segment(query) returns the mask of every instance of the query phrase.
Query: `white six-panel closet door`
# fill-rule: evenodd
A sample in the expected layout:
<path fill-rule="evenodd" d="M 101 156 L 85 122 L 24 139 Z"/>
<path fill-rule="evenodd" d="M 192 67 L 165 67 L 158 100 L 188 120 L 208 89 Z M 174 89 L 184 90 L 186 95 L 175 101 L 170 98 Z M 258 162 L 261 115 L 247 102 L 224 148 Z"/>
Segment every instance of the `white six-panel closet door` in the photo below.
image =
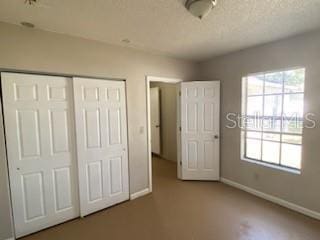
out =
<path fill-rule="evenodd" d="M 121 81 L 116 81 L 100 80 L 81 78 L 73 78 L 76 123 L 77 149 L 79 176 L 80 203 L 81 217 L 129 199 L 128 172 L 128 164 L 127 133 L 126 110 L 125 82 Z"/>
<path fill-rule="evenodd" d="M 20 237 L 40 230 L 79 216 L 79 205 L 76 160 L 75 153 L 73 99 L 71 79 L 63 77 L 8 73 L 1 73 L 6 140 L 13 213 L 16 237 Z"/>

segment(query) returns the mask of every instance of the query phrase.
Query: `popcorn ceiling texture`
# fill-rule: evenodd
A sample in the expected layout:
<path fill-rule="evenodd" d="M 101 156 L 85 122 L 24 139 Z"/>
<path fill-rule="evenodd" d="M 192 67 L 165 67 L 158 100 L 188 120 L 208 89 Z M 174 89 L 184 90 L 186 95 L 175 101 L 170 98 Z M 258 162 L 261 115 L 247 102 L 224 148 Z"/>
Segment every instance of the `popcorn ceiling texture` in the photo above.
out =
<path fill-rule="evenodd" d="M 314 0 L 241 0 L 220 0 L 215 8 L 209 16 L 201 21 L 190 14 L 184 7 L 185 0 L 141 0 L 137 1 L 127 0 L 114 0 L 104 1 L 100 0 L 80 1 L 76 0 L 62 1 L 39 0 L 39 4 L 35 6 L 24 5 L 22 0 L 0 0 L 0 21 L 17 24 L 23 21 L 29 21 L 35 24 L 37 28 L 105 42 L 113 44 L 131 47 L 150 52 L 198 61 L 204 60 L 233 51 L 276 40 L 320 28 L 320 0 Z M 122 39 L 130 39 L 131 44 L 122 43 Z"/>

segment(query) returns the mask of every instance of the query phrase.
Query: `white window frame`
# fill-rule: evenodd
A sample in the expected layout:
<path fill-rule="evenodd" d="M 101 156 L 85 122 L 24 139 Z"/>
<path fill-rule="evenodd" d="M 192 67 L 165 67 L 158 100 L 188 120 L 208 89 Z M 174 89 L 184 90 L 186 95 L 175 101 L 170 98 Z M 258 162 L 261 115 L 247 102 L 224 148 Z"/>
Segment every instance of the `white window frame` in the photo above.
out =
<path fill-rule="evenodd" d="M 241 132 L 241 160 L 260 165 L 293 173 L 297 174 L 301 174 L 301 168 L 295 168 L 281 164 L 282 143 L 288 143 L 283 141 L 282 136 L 285 135 L 301 136 L 301 144 L 295 144 L 303 147 L 303 127 L 301 133 L 293 133 L 283 132 L 283 122 L 284 100 L 284 96 L 291 94 L 303 94 L 303 100 L 305 95 L 305 89 L 303 92 L 289 93 L 285 93 L 284 88 L 284 77 L 282 80 L 282 93 L 265 94 L 265 80 L 263 83 L 263 94 L 251 95 L 249 96 L 262 96 L 263 100 L 263 104 L 262 108 L 264 109 L 264 97 L 269 96 L 282 95 L 281 120 L 280 131 L 264 131 L 263 128 L 259 131 L 251 130 L 246 129 L 243 122 L 241 124 L 242 127 Z M 276 134 L 280 136 L 279 163 L 280 164 L 264 161 L 262 157 L 263 153 L 263 134 L 266 133 Z M 294 68 L 284 69 L 265 72 L 253 73 L 246 76 L 242 78 L 241 87 L 242 87 L 241 104 L 241 110 L 242 116 L 247 117 L 247 103 L 248 99 L 247 86 L 247 81 L 248 77 L 253 76 L 265 75 L 275 73 L 283 73 L 287 71 L 290 71 L 302 69 L 306 72 L 305 67 L 298 67 Z M 261 155 L 260 159 L 255 159 L 247 157 L 246 152 L 246 136 L 247 132 L 256 132 L 261 133 L 261 139 L 257 139 L 261 141 Z M 303 125 L 304 121 L 304 117 L 302 117 L 301 120 Z M 263 112 L 262 118 L 265 117 Z M 271 142 L 273 140 L 266 140 Z M 296 145 L 291 143 L 287 144 Z M 301 160 L 302 162 L 302 155 Z M 305 77 L 304 80 L 305 83 Z M 273 141 L 278 142 L 279 141 Z"/>

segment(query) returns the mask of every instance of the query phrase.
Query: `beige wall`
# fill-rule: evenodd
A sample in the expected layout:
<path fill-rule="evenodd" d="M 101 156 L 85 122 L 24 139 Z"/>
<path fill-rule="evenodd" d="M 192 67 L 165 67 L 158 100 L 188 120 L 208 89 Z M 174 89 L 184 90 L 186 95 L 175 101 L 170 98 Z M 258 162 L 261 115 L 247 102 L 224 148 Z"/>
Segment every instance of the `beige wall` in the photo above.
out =
<path fill-rule="evenodd" d="M 221 118 L 221 131 L 222 135 L 221 142 L 222 177 L 255 189 L 265 193 L 270 194 L 296 204 L 315 211 L 320 212 L 320 149 L 319 145 L 320 129 L 319 127 L 320 121 L 320 31 L 261 46 L 241 51 L 214 59 L 201 64 L 202 77 L 209 80 L 213 79 L 217 79 L 221 80 L 222 87 Z M 299 66 L 306 67 L 305 92 L 305 111 L 314 113 L 317 121 L 317 127 L 314 129 L 305 129 L 303 136 L 303 158 L 301 175 L 294 174 L 246 162 L 240 160 L 240 129 L 227 129 L 225 126 L 227 122 L 225 117 L 228 112 L 241 113 L 241 78 L 247 74 L 251 73 L 289 68 Z"/>
<path fill-rule="evenodd" d="M 117 47 L 102 43 L 43 31 L 28 29 L 8 24 L 0 23 L 0 68 L 47 72 L 66 74 L 71 74 L 126 79 L 127 89 L 128 114 L 130 185 L 130 192 L 133 193 L 148 188 L 147 132 L 146 134 L 146 93 L 145 76 L 147 75 L 178 78 L 188 80 L 195 78 L 196 76 L 197 65 L 193 63 L 161 56 L 146 54 L 146 53 L 126 48 Z M 4 167 L 3 148 L 2 145 L 0 151 L 1 156 L 0 177 L 1 177 L 0 202 L 1 210 L 0 239 L 8 238 L 11 234 L 10 225 L 7 185 L 2 181 L 5 177 L 6 168 Z"/>
<path fill-rule="evenodd" d="M 177 161 L 177 129 L 177 85 L 168 83 L 157 82 L 153 82 L 149 85 L 152 87 L 159 87 L 160 91 L 160 95 L 161 123 L 161 156 L 165 159 L 173 161 Z"/>

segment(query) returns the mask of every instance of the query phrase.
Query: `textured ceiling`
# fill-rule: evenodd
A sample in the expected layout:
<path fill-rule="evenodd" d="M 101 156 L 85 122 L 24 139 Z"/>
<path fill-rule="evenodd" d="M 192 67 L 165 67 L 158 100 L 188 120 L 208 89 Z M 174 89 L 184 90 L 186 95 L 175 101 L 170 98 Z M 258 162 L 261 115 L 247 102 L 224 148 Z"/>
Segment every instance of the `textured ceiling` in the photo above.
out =
<path fill-rule="evenodd" d="M 38 0 L 39 4 L 35 6 L 24 5 L 24 0 L 0 0 L 0 21 L 17 24 L 24 20 L 35 24 L 36 28 L 105 42 L 186 59 L 200 61 L 215 56 L 256 45 L 272 41 L 315 29 L 320 28 L 320 0 L 219 0 L 217 6 L 208 17 L 202 20 L 197 19 L 187 12 L 184 6 L 185 0 L 45 0 Z M 122 39 L 129 39 L 131 43 L 123 43 Z"/>

